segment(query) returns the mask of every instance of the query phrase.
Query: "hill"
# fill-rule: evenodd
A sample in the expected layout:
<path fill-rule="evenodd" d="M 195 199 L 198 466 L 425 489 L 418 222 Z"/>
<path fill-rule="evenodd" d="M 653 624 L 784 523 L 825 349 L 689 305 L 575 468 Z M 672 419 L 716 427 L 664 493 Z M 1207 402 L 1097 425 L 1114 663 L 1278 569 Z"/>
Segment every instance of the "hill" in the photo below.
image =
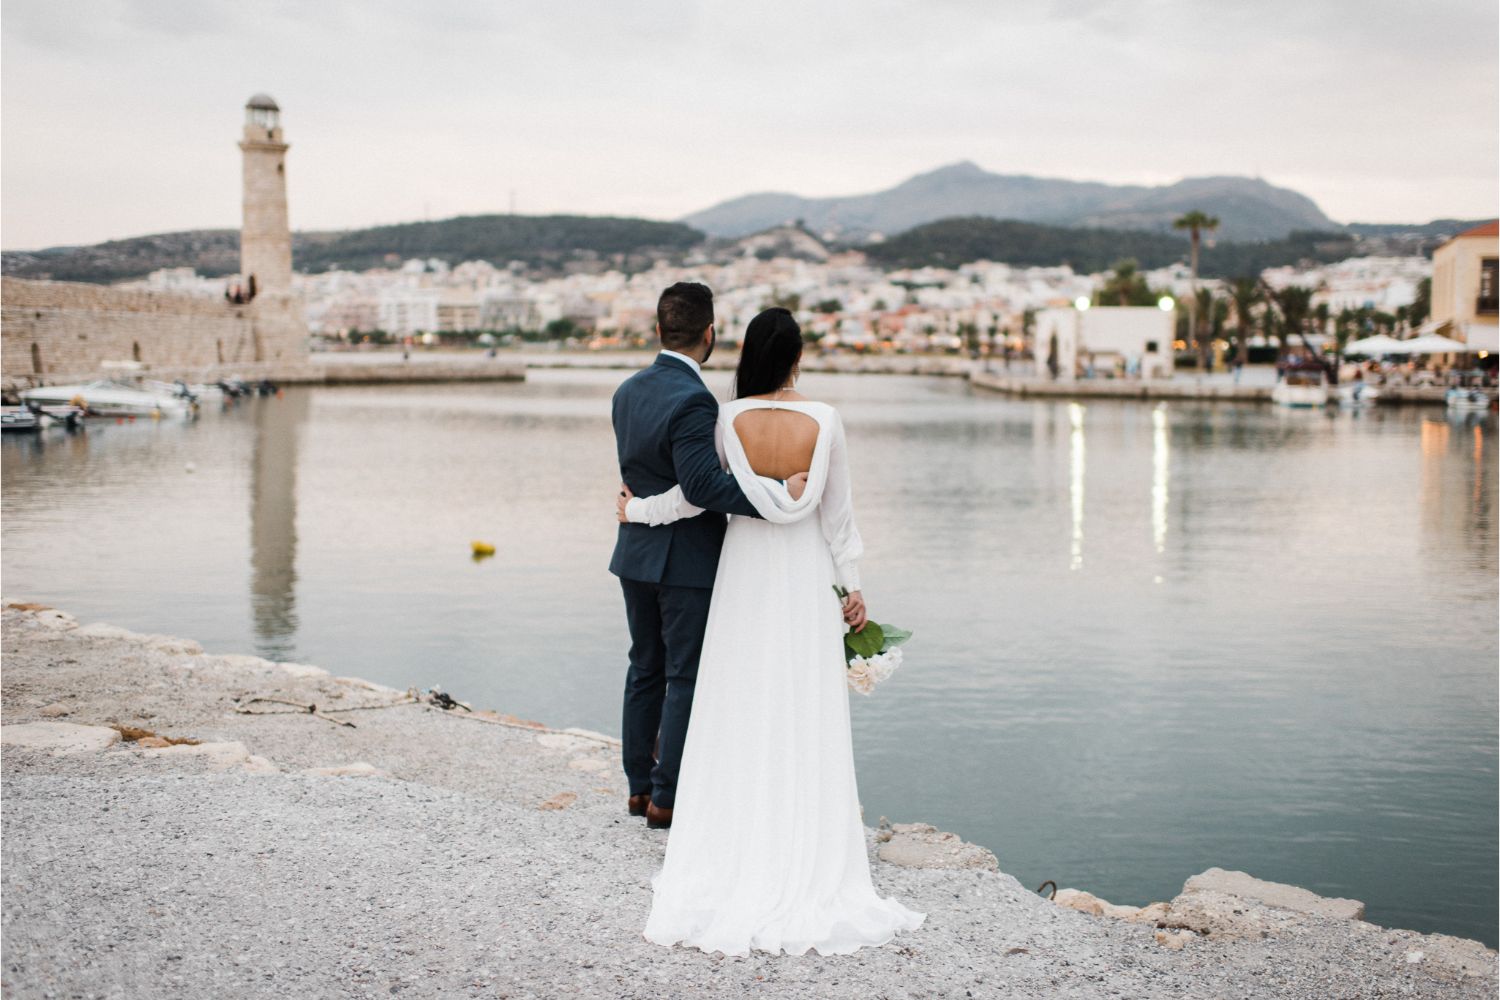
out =
<path fill-rule="evenodd" d="M 1280 239 L 1297 230 L 1331 230 L 1339 228 L 1308 197 L 1257 179 L 1238 177 L 1200 177 L 1158 187 L 1120 185 L 991 173 L 967 161 L 916 176 L 886 191 L 847 197 L 807 198 L 785 193 L 752 194 L 731 200 L 685 217 L 683 222 L 716 236 L 737 237 L 798 218 L 815 231 L 834 231 L 854 237 L 876 233 L 894 233 L 940 219 L 961 216 L 982 216 L 1064 226 L 1170 232 L 1173 219 L 1196 208 L 1221 218 L 1220 237 L 1241 241 Z"/>
<path fill-rule="evenodd" d="M 657 256 L 678 254 L 704 240 L 703 234 L 683 224 L 617 217 L 484 215 L 386 226 L 340 232 L 306 232 L 293 234 L 294 268 L 312 273 L 337 268 L 361 270 L 413 257 L 439 258 L 453 264 L 466 260 L 486 260 L 500 267 L 516 259 L 535 267 L 561 267 L 571 262 L 603 259 L 620 266 L 646 265 Z M 235 273 L 239 267 L 239 231 L 222 229 L 159 234 L 84 246 L 57 247 L 38 251 L 6 251 L 0 258 L 4 275 L 102 283 L 142 277 L 158 268 L 188 266 L 207 276 Z"/>
<path fill-rule="evenodd" d="M 1123 258 L 1135 258 L 1143 269 L 1162 267 L 1187 258 L 1190 245 L 1185 235 L 1095 228 L 1086 230 L 972 216 L 940 220 L 908 230 L 886 241 L 862 247 L 874 262 L 887 267 L 954 267 L 976 260 L 1004 262 L 1020 266 L 1051 266 L 1067 263 L 1080 273 L 1101 272 Z M 1201 251 L 1200 273 L 1211 278 L 1256 273 L 1267 267 L 1289 264 L 1304 260 L 1334 261 L 1349 256 L 1356 242 L 1351 235 L 1336 233 L 1297 232 L 1281 240 L 1248 243 L 1217 241 Z"/>

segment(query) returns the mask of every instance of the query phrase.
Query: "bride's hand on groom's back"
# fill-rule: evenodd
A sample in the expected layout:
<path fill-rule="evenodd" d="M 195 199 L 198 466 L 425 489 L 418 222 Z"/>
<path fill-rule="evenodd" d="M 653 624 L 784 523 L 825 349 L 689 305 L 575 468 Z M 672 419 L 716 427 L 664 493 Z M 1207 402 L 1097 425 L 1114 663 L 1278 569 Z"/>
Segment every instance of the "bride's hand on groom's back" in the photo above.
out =
<path fill-rule="evenodd" d="M 801 472 L 794 475 L 786 480 L 786 488 L 793 501 L 800 500 L 806 488 L 808 480 L 808 472 Z"/>
<path fill-rule="evenodd" d="M 628 501 L 634 497 L 628 486 L 621 482 L 620 490 L 616 499 L 617 519 L 620 523 L 629 523 L 627 512 L 627 507 Z"/>

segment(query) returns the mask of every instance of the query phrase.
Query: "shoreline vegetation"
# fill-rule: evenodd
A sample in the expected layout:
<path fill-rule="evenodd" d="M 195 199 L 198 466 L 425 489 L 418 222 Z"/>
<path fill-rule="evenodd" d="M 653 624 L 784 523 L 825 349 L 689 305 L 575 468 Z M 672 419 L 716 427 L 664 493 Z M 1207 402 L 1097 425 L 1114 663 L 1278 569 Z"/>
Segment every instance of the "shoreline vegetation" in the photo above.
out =
<path fill-rule="evenodd" d="M 1049 901 L 1003 872 L 994 853 L 925 824 L 881 822 L 866 832 L 877 888 L 930 914 L 924 929 L 849 957 L 721 956 L 649 945 L 640 934 L 667 836 L 626 817 L 617 741 L 600 733 L 549 726 L 299 664 L 206 653 L 196 641 L 80 622 L 64 611 L 8 598 L 3 608 L 4 991 L 15 998 L 80 993 L 243 997 L 317 995 L 658 997 L 662 996 L 1285 997 L 1494 997 L 1497 954 L 1476 941 L 1376 926 L 1363 920 L 1364 905 L 1215 868 L 1190 877 L 1177 897 L 1142 907 L 1118 906 L 1074 888 Z"/>

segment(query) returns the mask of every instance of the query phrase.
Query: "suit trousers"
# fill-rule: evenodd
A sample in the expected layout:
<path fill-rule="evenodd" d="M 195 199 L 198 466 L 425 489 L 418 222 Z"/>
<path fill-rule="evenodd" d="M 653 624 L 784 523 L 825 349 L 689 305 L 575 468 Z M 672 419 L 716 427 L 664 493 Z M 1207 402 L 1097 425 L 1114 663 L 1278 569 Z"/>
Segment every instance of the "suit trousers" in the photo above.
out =
<path fill-rule="evenodd" d="M 658 808 L 673 809 L 682 751 L 688 724 L 712 592 L 709 588 L 672 586 L 621 579 L 631 640 L 623 709 L 622 738 L 623 764 L 631 796 L 649 793 Z"/>

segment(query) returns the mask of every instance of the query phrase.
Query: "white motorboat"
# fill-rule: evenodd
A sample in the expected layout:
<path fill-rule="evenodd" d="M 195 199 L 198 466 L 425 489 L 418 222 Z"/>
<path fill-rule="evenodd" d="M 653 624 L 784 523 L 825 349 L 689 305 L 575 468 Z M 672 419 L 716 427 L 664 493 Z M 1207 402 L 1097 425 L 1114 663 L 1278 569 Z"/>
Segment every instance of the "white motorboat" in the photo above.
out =
<path fill-rule="evenodd" d="M 23 391 L 21 395 L 23 402 L 49 405 L 77 406 L 96 416 L 187 416 L 196 412 L 197 404 L 192 400 L 174 395 L 132 386 L 113 380 L 102 379 L 83 384 L 40 387 Z"/>
<path fill-rule="evenodd" d="M 1310 408 L 1325 406 L 1329 400 L 1329 389 L 1322 366 L 1301 366 L 1288 369 L 1282 379 L 1273 389 L 1271 399 L 1278 405 L 1294 408 Z"/>
<path fill-rule="evenodd" d="M 1482 411 L 1490 408 L 1493 401 L 1489 393 L 1479 386 L 1453 386 L 1448 389 L 1445 395 L 1446 404 L 1449 409 L 1455 411 Z"/>
<path fill-rule="evenodd" d="M 1353 407 L 1374 405 L 1380 399 L 1380 390 L 1374 386 L 1368 384 L 1361 380 L 1341 384 L 1337 390 L 1338 400 L 1341 405 Z"/>
<path fill-rule="evenodd" d="M 0 409 L 0 430 L 6 433 L 27 432 L 35 432 L 40 430 L 42 426 L 41 416 L 24 406 L 7 406 Z"/>

